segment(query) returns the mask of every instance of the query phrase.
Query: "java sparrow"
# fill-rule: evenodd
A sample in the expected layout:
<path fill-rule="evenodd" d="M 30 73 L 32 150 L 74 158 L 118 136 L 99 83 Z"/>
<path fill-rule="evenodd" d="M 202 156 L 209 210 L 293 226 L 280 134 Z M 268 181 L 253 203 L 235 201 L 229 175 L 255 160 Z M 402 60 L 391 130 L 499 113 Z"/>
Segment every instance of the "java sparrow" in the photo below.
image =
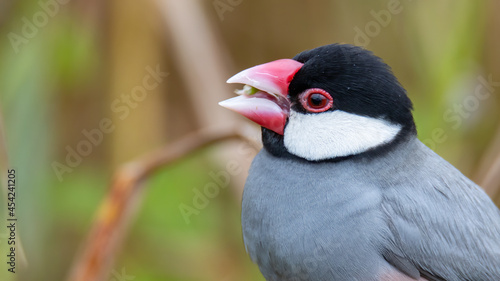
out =
<path fill-rule="evenodd" d="M 306 281 L 333 280 L 343 281 L 438 280 L 457 281 L 500 280 L 500 211 L 482 189 L 417 139 L 416 127 L 412 115 L 412 104 L 404 89 L 384 62 L 367 50 L 350 45 L 333 44 L 302 52 L 292 59 L 283 59 L 252 67 L 233 76 L 227 82 L 245 84 L 239 95 L 219 104 L 245 116 L 262 126 L 263 148 L 254 159 L 244 189 L 242 204 L 242 226 L 244 243 L 247 251 L 266 279 L 272 281 Z"/>

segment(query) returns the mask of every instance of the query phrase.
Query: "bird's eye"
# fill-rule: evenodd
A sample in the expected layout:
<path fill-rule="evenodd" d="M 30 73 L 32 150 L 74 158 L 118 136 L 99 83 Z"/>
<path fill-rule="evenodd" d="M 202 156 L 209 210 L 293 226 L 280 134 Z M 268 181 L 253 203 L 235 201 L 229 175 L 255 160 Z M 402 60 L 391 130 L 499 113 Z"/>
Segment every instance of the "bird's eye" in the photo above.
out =
<path fill-rule="evenodd" d="M 302 105 L 307 111 L 312 112 L 322 112 L 327 110 L 331 108 L 333 104 L 333 99 L 329 93 L 322 89 L 317 88 L 309 89 L 302 94 L 300 100 Z"/>

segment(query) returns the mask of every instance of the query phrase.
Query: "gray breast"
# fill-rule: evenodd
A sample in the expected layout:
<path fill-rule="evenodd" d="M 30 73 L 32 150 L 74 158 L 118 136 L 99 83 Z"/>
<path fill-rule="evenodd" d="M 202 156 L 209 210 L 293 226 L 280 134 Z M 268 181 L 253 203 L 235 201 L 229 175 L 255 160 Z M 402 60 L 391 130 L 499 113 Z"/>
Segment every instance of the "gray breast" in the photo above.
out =
<path fill-rule="evenodd" d="M 257 263 L 267 280 L 371 280 L 383 261 L 377 249 L 383 247 L 377 243 L 384 232 L 384 223 L 380 208 L 382 194 L 380 189 L 367 182 L 362 168 L 351 166 L 361 164 L 348 161 L 341 163 L 309 163 L 300 161 L 279 159 L 272 156 L 263 149 L 255 159 L 249 174 L 244 192 L 242 208 L 242 221 L 245 246 L 252 259 Z"/>

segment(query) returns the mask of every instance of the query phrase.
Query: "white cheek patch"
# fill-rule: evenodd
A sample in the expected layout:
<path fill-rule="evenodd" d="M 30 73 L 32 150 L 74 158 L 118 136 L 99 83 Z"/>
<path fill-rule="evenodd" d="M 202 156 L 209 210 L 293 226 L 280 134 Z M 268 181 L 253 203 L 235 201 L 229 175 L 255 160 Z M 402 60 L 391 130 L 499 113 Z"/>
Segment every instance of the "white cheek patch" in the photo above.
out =
<path fill-rule="evenodd" d="M 295 155 L 308 160 L 314 161 L 358 154 L 380 145 L 390 142 L 401 131 L 401 126 L 385 120 L 361 116 L 354 114 L 338 110 L 327 112 L 311 114 L 304 114 L 291 110 L 288 123 L 285 128 L 284 135 L 284 144 L 288 151 Z"/>

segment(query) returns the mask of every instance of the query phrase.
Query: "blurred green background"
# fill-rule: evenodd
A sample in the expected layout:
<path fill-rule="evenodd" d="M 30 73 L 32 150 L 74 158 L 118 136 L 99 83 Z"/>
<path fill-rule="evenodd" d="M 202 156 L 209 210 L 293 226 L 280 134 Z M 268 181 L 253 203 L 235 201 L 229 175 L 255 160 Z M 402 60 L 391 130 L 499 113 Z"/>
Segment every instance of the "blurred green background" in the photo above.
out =
<path fill-rule="evenodd" d="M 17 170 L 18 183 L 17 198 L 18 234 L 23 242 L 29 267 L 18 266 L 16 274 L 8 273 L 4 260 L 7 247 L 5 226 L 0 222 L 0 280 L 64 280 L 74 259 L 88 232 L 100 202 L 106 194 L 113 172 L 119 165 L 172 141 L 196 129 L 234 122 L 247 122 L 217 106 L 217 102 L 233 95 L 234 86 L 224 84 L 225 80 L 236 72 L 254 65 L 281 58 L 289 58 L 306 49 L 337 42 L 362 45 L 384 59 L 392 68 L 414 102 L 414 111 L 420 139 L 476 182 L 483 185 L 496 202 L 500 202 L 498 175 L 489 173 L 500 157 L 500 51 L 500 1 L 415 1 L 407 0 L 347 1 L 321 0 L 317 1 L 209 0 L 106 1 L 88 0 L 0 0 L 0 102 L 9 164 Z M 182 204 L 192 205 L 193 192 L 214 181 L 209 172 L 225 171 L 227 161 L 236 160 L 245 168 L 253 152 L 243 153 L 240 146 L 219 145 L 197 153 L 157 173 L 148 181 L 143 201 L 120 250 L 107 280 L 263 280 L 257 268 L 246 255 L 240 232 L 240 198 L 246 171 L 231 178 L 230 185 L 187 223 L 178 207 Z M 103 133 L 101 141 L 87 149 L 84 156 L 67 156 L 87 139 L 85 132 L 96 132 L 104 118 L 111 120 L 114 129 Z M 169 74 L 155 86 L 141 92 L 145 77 L 158 70 Z M 120 279 L 116 275 L 124 272 L 129 279 Z M 2 214 L 7 209 L 2 199 Z"/>

